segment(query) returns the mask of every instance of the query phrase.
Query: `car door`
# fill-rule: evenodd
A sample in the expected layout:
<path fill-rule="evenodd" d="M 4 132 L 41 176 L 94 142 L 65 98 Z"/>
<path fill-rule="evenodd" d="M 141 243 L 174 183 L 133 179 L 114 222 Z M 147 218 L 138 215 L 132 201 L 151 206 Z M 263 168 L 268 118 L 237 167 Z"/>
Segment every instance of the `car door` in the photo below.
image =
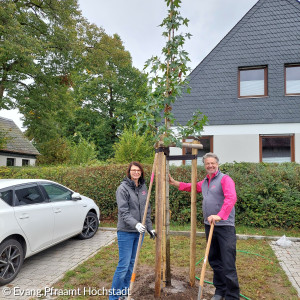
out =
<path fill-rule="evenodd" d="M 41 192 L 41 191 L 36 183 L 27 184 L 19 186 L 14 189 L 15 204 L 14 209 L 15 216 L 18 223 L 28 240 L 31 251 L 35 252 L 47 247 L 52 243 L 54 223 L 54 217 L 51 203 L 48 202 Z"/>
<path fill-rule="evenodd" d="M 55 243 L 65 239 L 78 233 L 82 231 L 85 215 L 84 202 L 81 200 L 72 200 L 72 196 L 73 192 L 66 188 L 57 184 L 50 182 L 39 183 L 42 188 L 43 188 L 47 195 L 47 197 L 51 203 L 54 214 L 54 221 L 53 242 Z"/>

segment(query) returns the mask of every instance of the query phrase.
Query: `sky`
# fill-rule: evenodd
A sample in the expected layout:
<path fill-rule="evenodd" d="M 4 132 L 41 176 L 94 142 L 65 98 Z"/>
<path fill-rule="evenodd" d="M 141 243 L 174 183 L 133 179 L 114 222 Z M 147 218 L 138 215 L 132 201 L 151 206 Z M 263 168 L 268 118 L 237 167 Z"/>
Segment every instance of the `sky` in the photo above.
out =
<path fill-rule="evenodd" d="M 159 25 L 167 15 L 167 9 L 165 0 L 78 0 L 80 10 L 85 18 L 91 23 L 103 28 L 107 34 L 112 35 L 116 33 L 120 36 L 126 49 L 130 52 L 134 66 L 141 70 L 143 69 L 145 61 L 155 55 L 161 56 L 161 48 L 165 45 L 165 41 L 162 35 L 163 29 Z M 186 42 L 184 48 L 189 54 L 190 62 L 189 67 L 193 70 L 226 35 L 251 8 L 259 0 L 182 0 L 180 12 L 182 17 L 190 19 L 189 27 L 181 27 L 180 32 L 187 32 L 192 34 L 191 39 Z M 13 119 L 21 130 L 25 130 L 22 126 L 21 115 L 15 110 L 8 111 L 0 110 L 0 116 L 7 118 Z"/>

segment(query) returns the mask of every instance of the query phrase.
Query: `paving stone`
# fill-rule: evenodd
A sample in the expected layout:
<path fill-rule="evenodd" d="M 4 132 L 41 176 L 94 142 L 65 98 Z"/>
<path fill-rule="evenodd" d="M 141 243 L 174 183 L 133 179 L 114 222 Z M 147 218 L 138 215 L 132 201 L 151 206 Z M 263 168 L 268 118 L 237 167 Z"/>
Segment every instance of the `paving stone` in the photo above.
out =
<path fill-rule="evenodd" d="M 96 254 L 96 253 L 100 248 L 113 242 L 116 237 L 116 231 L 106 231 L 98 230 L 97 234 L 91 239 L 82 241 L 74 238 L 67 240 L 35 255 L 26 259 L 22 268 L 16 279 L 8 285 L 0 287 L 0 299 L 3 300 L 24 300 L 35 299 L 35 293 L 43 291 L 46 287 L 50 287 L 64 275 L 69 270 L 73 269 L 90 257 Z M 47 299 L 55 299 L 55 297 L 48 296 Z M 24 293 L 23 297 L 20 293 Z"/>
<path fill-rule="evenodd" d="M 300 242 L 292 242 L 292 245 L 289 247 L 282 247 L 278 245 L 273 241 L 274 242 L 270 242 L 270 244 L 277 257 L 282 268 L 286 273 L 290 281 L 297 291 L 298 293 L 299 298 L 300 296 L 300 271 L 299 273 L 300 265 Z"/>

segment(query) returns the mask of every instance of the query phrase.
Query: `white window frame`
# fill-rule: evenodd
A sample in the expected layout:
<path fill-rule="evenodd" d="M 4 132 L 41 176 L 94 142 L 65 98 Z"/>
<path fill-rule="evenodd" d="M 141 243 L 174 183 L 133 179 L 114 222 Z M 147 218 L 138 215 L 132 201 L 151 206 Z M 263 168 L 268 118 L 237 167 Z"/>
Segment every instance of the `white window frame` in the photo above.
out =
<path fill-rule="evenodd" d="M 299 68 L 299 73 L 300 71 L 300 63 L 298 64 L 286 64 L 285 67 L 285 95 L 288 96 L 299 96 L 300 94 L 300 90 L 299 88 L 299 92 L 293 92 L 291 93 L 287 92 L 287 85 L 288 87 L 287 80 L 287 69 L 290 68 Z"/>
<path fill-rule="evenodd" d="M 256 98 L 263 97 L 267 97 L 268 95 L 268 67 L 266 66 L 257 66 L 253 67 L 239 67 L 238 70 L 238 98 L 249 98 L 258 97 Z M 251 71 L 253 70 L 264 70 L 264 80 L 263 84 L 264 86 L 264 93 L 262 94 L 257 94 L 241 95 L 241 72 L 246 71 Z"/>

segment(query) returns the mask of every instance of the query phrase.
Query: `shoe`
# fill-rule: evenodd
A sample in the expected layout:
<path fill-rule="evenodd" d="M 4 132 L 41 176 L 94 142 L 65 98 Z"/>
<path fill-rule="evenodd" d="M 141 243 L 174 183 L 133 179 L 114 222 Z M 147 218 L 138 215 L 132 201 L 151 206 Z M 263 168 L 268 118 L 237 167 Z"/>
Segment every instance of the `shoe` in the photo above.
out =
<path fill-rule="evenodd" d="M 224 300 L 225 298 L 220 295 L 215 295 L 210 299 L 213 300 Z"/>
<path fill-rule="evenodd" d="M 128 298 L 128 296 L 122 296 L 121 298 L 120 296 L 118 300 L 127 300 Z M 131 300 L 135 300 L 132 298 L 131 296 Z"/>

